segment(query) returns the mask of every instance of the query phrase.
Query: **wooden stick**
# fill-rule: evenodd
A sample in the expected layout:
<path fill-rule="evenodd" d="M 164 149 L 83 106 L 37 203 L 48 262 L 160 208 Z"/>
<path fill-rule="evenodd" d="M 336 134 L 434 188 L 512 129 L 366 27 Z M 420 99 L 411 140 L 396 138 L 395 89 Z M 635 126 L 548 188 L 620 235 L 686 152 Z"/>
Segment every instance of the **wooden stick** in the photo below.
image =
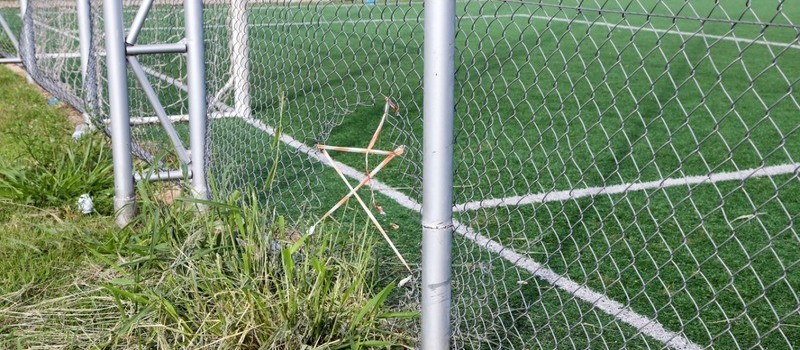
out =
<path fill-rule="evenodd" d="M 364 202 L 351 185 L 347 179 L 338 168 L 335 163 L 326 150 L 322 150 L 323 154 L 330 163 L 339 176 L 349 189 L 352 194 L 356 199 L 369 218 L 382 235 L 401 262 L 406 267 L 411 274 L 413 272 L 407 263 L 385 231 Z"/>
<path fill-rule="evenodd" d="M 369 182 L 369 179 L 373 177 L 384 167 L 396 156 L 402 154 L 404 151 L 404 146 L 402 146 L 393 151 L 374 169 L 373 169 L 372 173 L 362 179 L 356 187 L 342 198 L 312 226 L 315 226 L 331 215 L 334 212 L 345 203 L 346 203 L 353 194 Z"/>
<path fill-rule="evenodd" d="M 388 155 L 393 153 L 395 151 L 391 151 L 368 149 L 364 148 L 335 146 L 318 144 L 316 147 L 321 150 L 325 149 L 326 150 L 346 152 L 353 153 L 362 153 L 380 155 Z"/>

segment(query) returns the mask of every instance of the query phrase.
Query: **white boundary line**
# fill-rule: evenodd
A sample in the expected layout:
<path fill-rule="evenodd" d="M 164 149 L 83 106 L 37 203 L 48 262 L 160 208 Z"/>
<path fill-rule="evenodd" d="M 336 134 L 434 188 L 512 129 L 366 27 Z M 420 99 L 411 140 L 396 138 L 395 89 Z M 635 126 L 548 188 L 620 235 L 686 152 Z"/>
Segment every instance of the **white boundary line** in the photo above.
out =
<path fill-rule="evenodd" d="M 800 163 L 791 163 L 787 164 L 754 168 L 731 172 L 714 173 L 706 175 L 659 179 L 654 181 L 621 184 L 609 186 L 595 187 L 538 193 L 531 193 L 520 196 L 487 199 L 454 205 L 454 211 L 459 212 L 501 207 L 526 205 L 530 204 L 572 200 L 585 197 L 626 193 L 651 189 L 660 189 L 672 187 L 737 180 L 741 181 L 752 178 L 782 175 L 796 173 L 800 170 Z"/>
<path fill-rule="evenodd" d="M 623 322 L 637 329 L 640 333 L 655 339 L 672 348 L 686 350 L 698 350 L 704 348 L 690 340 L 683 334 L 668 330 L 657 321 L 637 313 L 623 304 L 613 300 L 601 293 L 597 292 L 562 275 L 498 242 L 490 239 L 478 233 L 469 227 L 454 220 L 455 232 L 485 249 L 499 255 L 514 265 L 529 272 L 535 276 L 571 294 L 577 298 L 588 303 Z"/>
<path fill-rule="evenodd" d="M 160 118 L 157 116 L 146 116 L 144 117 L 130 117 L 130 124 L 134 126 L 139 125 L 156 124 L 160 123 Z M 215 113 L 209 113 L 208 119 L 216 119 L 231 118 L 238 117 L 238 115 L 223 113 Z M 180 114 L 178 115 L 169 115 L 168 118 L 173 122 L 184 122 L 189 121 L 189 114 Z M 103 121 L 105 124 L 110 125 L 110 119 L 105 118 Z"/>
<path fill-rule="evenodd" d="M 422 208 L 420 204 L 403 193 L 387 185 L 376 179 L 372 179 L 370 182 L 372 188 L 392 199 L 402 206 L 408 209 L 416 212 L 420 212 Z M 332 166 L 322 154 L 315 148 L 310 147 L 302 142 L 285 133 L 281 133 L 280 141 L 289 146 L 307 155 L 314 160 L 326 165 Z M 366 175 L 362 172 L 343 163 L 335 161 L 337 167 L 347 176 L 358 181 L 362 180 Z M 275 136 L 275 129 L 259 120 L 252 118 L 240 118 L 240 119 L 252 126 L 272 136 Z"/>
<path fill-rule="evenodd" d="M 458 17 L 458 20 L 469 20 L 503 18 L 509 18 L 536 19 L 556 22 L 586 25 L 590 27 L 597 26 L 613 29 L 626 29 L 632 31 L 641 31 L 662 34 L 679 35 L 682 39 L 703 38 L 747 44 L 753 44 L 796 49 L 800 49 L 797 39 L 793 42 L 789 43 L 769 41 L 762 38 L 744 38 L 701 33 L 669 29 L 662 29 L 643 26 L 636 26 L 603 22 L 595 22 L 584 20 L 525 14 L 502 14 L 500 15 L 467 15 Z M 419 17 L 403 17 L 401 18 L 357 19 L 325 20 L 276 23 L 260 23 L 249 25 L 253 27 L 277 27 L 310 26 L 333 24 L 351 24 L 405 21 L 422 23 L 423 19 Z M 170 27 L 153 27 L 146 30 L 160 30 L 166 29 Z M 208 28 L 219 28 L 226 27 L 225 25 L 209 25 Z"/>
<path fill-rule="evenodd" d="M 80 58 L 80 53 L 78 52 L 57 52 L 55 53 L 48 53 L 36 54 L 36 58 Z M 98 52 L 98 56 L 102 57 L 106 56 L 105 52 L 100 51 L 102 52 Z"/>
<path fill-rule="evenodd" d="M 646 31 L 661 34 L 667 34 L 678 35 L 685 39 L 684 37 L 697 38 L 704 38 L 741 43 L 748 44 L 756 44 L 768 46 L 774 46 L 787 48 L 800 49 L 800 44 L 797 44 L 797 37 L 793 43 L 774 42 L 759 38 L 744 38 L 701 33 L 699 32 L 690 32 L 678 30 L 664 29 L 655 28 L 643 26 L 639 27 L 635 26 L 602 22 L 595 22 L 583 20 L 573 20 L 562 18 L 551 18 L 544 16 L 529 16 L 532 18 L 541 19 L 545 19 L 558 22 L 569 23 L 576 23 L 590 26 L 601 26 L 613 29 L 627 29 L 633 31 Z"/>
<path fill-rule="evenodd" d="M 797 37 L 793 42 L 788 43 L 771 41 L 761 38 L 747 38 L 726 36 L 669 29 L 662 29 L 643 26 L 636 26 L 611 23 L 599 21 L 595 22 L 585 20 L 564 18 L 518 13 L 512 14 L 488 15 L 465 15 L 457 18 L 460 20 L 510 18 L 536 19 L 556 22 L 580 24 L 590 26 L 599 26 L 614 29 L 626 29 L 632 31 L 641 31 L 661 34 L 680 35 L 683 39 L 702 38 L 734 42 L 744 44 L 752 44 L 796 49 L 800 49 Z M 351 24 L 408 21 L 423 23 L 422 15 L 418 17 L 384 18 L 374 19 L 351 19 L 307 21 L 276 23 L 261 23 L 251 24 L 250 27 L 277 27 L 310 26 L 330 24 Z M 145 27 L 141 31 L 175 30 L 179 27 Z M 227 28 L 227 25 L 214 24 L 205 26 L 207 28 Z M 74 33 L 78 30 L 58 31 L 65 33 Z M 43 23 L 36 23 L 42 26 L 48 27 Z M 50 26 L 50 30 L 58 30 Z"/>
<path fill-rule="evenodd" d="M 580 300 L 588 303 L 619 320 L 635 328 L 641 333 L 661 342 L 670 347 L 677 349 L 698 350 L 703 348 L 694 343 L 682 334 L 670 331 L 657 321 L 637 313 L 628 307 L 604 295 L 578 283 L 507 247 L 478 233 L 469 227 L 454 220 L 454 232 L 473 242 L 482 248 L 499 255 L 517 267 L 525 270 L 537 277 L 559 288 Z M 403 193 L 383 183 L 376 178 L 369 183 L 374 190 L 390 198 L 402 206 L 418 213 L 422 208 L 421 204 Z M 307 155 L 314 160 L 326 165 L 332 166 L 319 151 L 282 132 L 279 141 Z M 364 178 L 365 174 L 339 161 L 334 161 L 337 167 L 347 176 L 358 181 Z M 251 118 L 239 118 L 250 125 L 272 136 L 275 136 L 275 129 L 258 120 Z"/>

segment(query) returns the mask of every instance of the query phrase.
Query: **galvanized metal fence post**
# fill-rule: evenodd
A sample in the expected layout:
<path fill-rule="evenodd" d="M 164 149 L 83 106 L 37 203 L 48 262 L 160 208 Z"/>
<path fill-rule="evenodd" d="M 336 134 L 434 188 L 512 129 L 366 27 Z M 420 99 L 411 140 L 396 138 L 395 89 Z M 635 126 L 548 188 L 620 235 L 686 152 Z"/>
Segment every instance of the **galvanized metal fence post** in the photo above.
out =
<path fill-rule="evenodd" d="M 455 0 L 425 0 L 424 44 L 423 157 L 422 263 L 421 342 L 424 350 L 449 349 L 450 343 L 451 261 L 451 255 L 453 224 L 452 225 L 454 95 L 455 15 Z"/>
<path fill-rule="evenodd" d="M 136 213 L 131 147 L 131 130 L 129 114 L 129 100 L 127 80 L 126 59 L 126 46 L 124 38 L 124 27 L 122 2 L 118 0 L 104 0 L 104 13 L 108 91 L 109 115 L 111 123 L 111 134 L 115 189 L 114 203 L 116 212 L 116 220 L 119 226 L 127 225 Z"/>
<path fill-rule="evenodd" d="M 194 198 L 207 199 L 208 195 L 205 158 L 206 151 L 207 112 L 205 63 L 204 59 L 203 4 L 202 0 L 186 0 L 184 3 L 187 55 L 188 110 L 189 114 L 191 159 L 192 186 Z"/>
<path fill-rule="evenodd" d="M 98 98 L 97 89 L 97 81 L 94 68 L 96 64 L 96 60 L 93 52 L 95 48 L 93 44 L 93 29 L 90 0 L 77 0 L 77 9 L 79 32 L 79 37 L 81 64 L 82 86 L 84 97 L 84 112 L 83 114 L 85 127 L 90 128 L 94 127 L 91 117 L 96 111 Z"/>
<path fill-rule="evenodd" d="M 20 10 L 22 21 L 21 31 L 22 29 L 19 45 L 19 50 L 18 54 L 28 75 L 26 76 L 28 83 L 33 83 L 33 76 L 36 75 L 34 28 L 33 14 L 29 11 L 28 0 L 20 0 Z"/>
<path fill-rule="evenodd" d="M 126 43 L 129 45 L 133 45 L 137 43 L 138 37 L 150 11 L 152 7 L 154 0 L 143 0 L 131 24 L 126 38 Z"/>

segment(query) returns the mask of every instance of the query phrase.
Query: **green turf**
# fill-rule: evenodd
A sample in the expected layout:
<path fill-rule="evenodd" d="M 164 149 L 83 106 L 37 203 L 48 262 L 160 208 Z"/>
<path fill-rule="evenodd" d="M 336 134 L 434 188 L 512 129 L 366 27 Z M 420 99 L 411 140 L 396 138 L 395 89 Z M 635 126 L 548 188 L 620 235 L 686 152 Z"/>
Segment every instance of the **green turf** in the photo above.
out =
<path fill-rule="evenodd" d="M 706 3 L 654 0 L 593 5 L 575 0 L 528 3 L 478 1 L 457 3 L 455 172 L 455 202 L 705 174 L 797 162 L 800 139 L 797 126 L 800 55 L 794 23 L 800 23 L 800 8 L 753 3 Z M 800 245 L 794 225 L 799 208 L 797 176 L 783 176 L 719 183 L 460 213 L 456 215 L 461 222 L 566 276 L 614 299 L 703 345 L 730 348 L 798 346 L 799 338 L 791 335 L 798 324 L 797 269 Z M 365 146 L 378 121 L 386 94 L 401 106 L 400 116 L 391 116 L 377 147 L 407 146 L 407 152 L 377 177 L 420 202 L 423 11 L 420 4 L 361 6 L 303 4 L 283 6 L 250 5 L 250 32 L 253 117 L 309 145 L 320 142 L 346 146 Z M 465 346 L 577 347 L 616 348 L 633 337 L 632 349 L 659 345 L 622 324 L 459 237 L 455 240 L 456 343 Z M 313 220 L 347 192 L 334 172 L 283 144 L 276 151 L 270 136 L 235 118 L 211 121 L 211 172 L 222 188 L 262 187 L 265 201 L 276 203 L 300 222 Z M 224 23 L 225 6 L 208 6 L 207 53 L 209 91 L 216 92 L 229 77 L 228 33 Z M 377 199 L 387 212 L 382 224 L 397 223 L 401 229 L 389 233 L 412 262 L 419 262 L 419 216 L 379 195 Z M 145 26 L 174 29 L 144 30 L 140 43 L 168 41 L 177 35 L 182 11 L 164 9 Z M 142 63 L 172 77 L 186 74 L 182 60 L 143 56 Z M 171 114 L 186 113 L 181 91 L 153 79 Z M 137 127 L 134 134 L 154 152 L 169 149 L 158 127 Z M 333 154 L 336 159 L 362 170 L 364 156 Z M 149 114 L 140 92 L 133 88 L 135 116 Z M 281 155 L 275 182 L 266 183 L 276 155 Z M 280 95 L 288 100 L 283 119 L 277 116 Z M 757 38 L 794 47 L 751 42 Z M 742 41 L 720 40 L 717 35 Z M 185 138 L 185 125 L 177 128 Z"/>
<path fill-rule="evenodd" d="M 716 187 L 704 185 L 694 187 L 632 193 L 625 196 L 603 196 L 570 201 L 508 208 L 490 209 L 460 214 L 459 218 L 484 232 L 494 232 L 500 242 L 539 261 L 560 274 L 567 275 L 616 300 L 629 300 L 633 309 L 656 318 L 669 329 L 684 330 L 689 338 L 700 344 L 714 343 L 718 348 L 732 348 L 739 344 L 761 344 L 768 348 L 778 348 L 787 343 L 797 346 L 797 338 L 786 338 L 778 331 L 766 332 L 779 324 L 798 324 L 797 300 L 793 293 L 799 283 L 797 237 L 792 228 L 794 216 L 785 212 L 799 206 L 795 176 L 779 176 L 771 179 L 748 180 L 744 183 L 720 183 Z M 761 340 L 754 331 L 762 334 Z"/>

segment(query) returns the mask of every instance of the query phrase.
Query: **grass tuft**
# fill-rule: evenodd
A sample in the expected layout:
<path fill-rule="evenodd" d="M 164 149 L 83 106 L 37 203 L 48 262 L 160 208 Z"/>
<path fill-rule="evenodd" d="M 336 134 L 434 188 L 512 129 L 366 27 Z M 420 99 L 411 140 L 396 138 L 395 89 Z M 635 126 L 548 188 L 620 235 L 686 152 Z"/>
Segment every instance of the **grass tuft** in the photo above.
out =
<path fill-rule="evenodd" d="M 42 208 L 61 208 L 67 210 L 73 210 L 80 195 L 87 193 L 93 197 L 96 209 L 103 214 L 112 213 L 113 177 L 110 152 L 105 146 L 105 142 L 100 136 L 86 137 L 78 141 L 54 142 L 42 141 L 41 137 L 35 137 L 18 135 L 20 143 L 24 145 L 24 156 L 13 160 L 0 159 L 0 197 L 19 203 Z"/>
<path fill-rule="evenodd" d="M 254 195 L 242 199 L 236 194 L 224 202 L 202 201 L 209 208 L 204 215 L 197 215 L 191 198 L 169 207 L 150 201 L 142 201 L 140 216 L 126 228 L 92 244 L 91 254 L 104 265 L 93 282 L 73 287 L 74 291 L 55 302 L 45 301 L 33 306 L 12 301 L 0 309 L 0 330 L 5 319 L 7 333 L 23 345 L 51 346 L 50 338 L 79 347 L 125 348 L 138 347 L 150 348 L 343 349 L 410 347 L 414 339 L 407 335 L 416 313 L 398 310 L 387 302 L 396 284 L 379 286 L 375 243 L 366 229 L 325 227 L 313 235 L 293 234 L 281 218 L 270 221 Z M 90 310 L 100 316 L 96 319 L 83 313 L 58 312 L 66 305 L 71 309 Z M 47 318 L 30 317 L 34 313 L 52 316 L 51 327 L 45 327 Z M 4 296 L 8 301 L 19 297 L 14 294 Z M 56 323 L 76 326 L 56 327 Z M 61 330 L 56 336 L 53 326 Z"/>

